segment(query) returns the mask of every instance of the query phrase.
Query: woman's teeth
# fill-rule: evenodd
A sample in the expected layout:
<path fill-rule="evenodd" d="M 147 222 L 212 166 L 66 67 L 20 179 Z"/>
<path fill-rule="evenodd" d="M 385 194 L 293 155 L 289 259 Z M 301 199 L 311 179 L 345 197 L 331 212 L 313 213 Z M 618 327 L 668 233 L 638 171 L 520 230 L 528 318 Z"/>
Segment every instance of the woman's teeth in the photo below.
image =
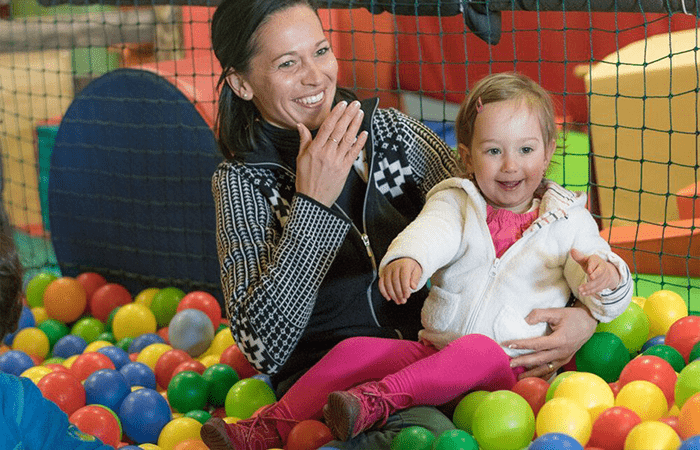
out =
<path fill-rule="evenodd" d="M 298 99 L 298 103 L 299 102 L 306 105 L 311 105 L 320 102 L 324 97 L 324 93 L 323 91 L 318 94 L 313 96 Z"/>

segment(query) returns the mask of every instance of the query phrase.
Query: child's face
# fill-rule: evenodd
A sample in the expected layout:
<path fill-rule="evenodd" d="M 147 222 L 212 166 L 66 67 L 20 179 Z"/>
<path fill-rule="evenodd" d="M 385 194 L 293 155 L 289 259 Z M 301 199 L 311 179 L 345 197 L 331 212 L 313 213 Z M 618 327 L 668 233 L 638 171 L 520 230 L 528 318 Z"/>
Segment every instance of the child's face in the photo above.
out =
<path fill-rule="evenodd" d="M 532 111 L 520 101 L 504 101 L 486 104 L 476 118 L 471 148 L 461 145 L 462 156 L 469 171 L 474 173 L 476 182 L 488 203 L 495 207 L 522 213 L 529 208 L 535 191 L 543 178 L 556 146 L 556 142 L 544 142 L 537 113 Z"/>

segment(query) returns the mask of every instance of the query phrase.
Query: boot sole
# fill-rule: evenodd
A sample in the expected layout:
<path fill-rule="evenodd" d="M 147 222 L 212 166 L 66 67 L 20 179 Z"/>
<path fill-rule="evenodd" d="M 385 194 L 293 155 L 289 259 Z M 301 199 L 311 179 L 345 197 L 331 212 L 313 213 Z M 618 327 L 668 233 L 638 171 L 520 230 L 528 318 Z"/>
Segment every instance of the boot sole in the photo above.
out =
<path fill-rule="evenodd" d="M 350 402 L 345 398 L 347 394 L 343 392 L 333 392 L 328 395 L 327 403 L 323 409 L 323 413 L 326 424 L 334 435 L 341 441 L 347 441 L 356 436 L 352 432 L 357 418 L 359 414 L 359 407 L 354 402 Z"/>
<path fill-rule="evenodd" d="M 202 427 L 200 431 L 200 436 L 205 444 L 212 450 L 235 450 L 231 444 L 227 433 L 226 432 L 226 426 L 224 421 L 220 419 L 216 420 L 209 419 Z"/>

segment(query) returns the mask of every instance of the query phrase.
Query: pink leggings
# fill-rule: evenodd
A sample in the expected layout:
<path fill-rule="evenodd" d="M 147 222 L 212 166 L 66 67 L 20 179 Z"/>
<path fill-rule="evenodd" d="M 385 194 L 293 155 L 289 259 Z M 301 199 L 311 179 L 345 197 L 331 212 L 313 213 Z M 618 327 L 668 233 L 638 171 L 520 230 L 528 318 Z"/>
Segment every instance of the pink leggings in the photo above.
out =
<path fill-rule="evenodd" d="M 433 347 L 414 341 L 366 337 L 349 338 L 337 345 L 297 381 L 269 412 L 274 416 L 298 420 L 322 418 L 321 411 L 330 392 L 347 389 L 364 382 L 381 380 L 392 392 L 409 394 L 413 400 L 412 405 L 441 405 L 470 390 L 489 390 L 509 389 L 516 383 L 516 373 L 509 366 L 510 359 L 496 342 L 486 336 L 475 334 L 461 337 L 439 351 Z M 293 426 L 288 423 L 278 421 L 278 428 L 284 441 Z"/>

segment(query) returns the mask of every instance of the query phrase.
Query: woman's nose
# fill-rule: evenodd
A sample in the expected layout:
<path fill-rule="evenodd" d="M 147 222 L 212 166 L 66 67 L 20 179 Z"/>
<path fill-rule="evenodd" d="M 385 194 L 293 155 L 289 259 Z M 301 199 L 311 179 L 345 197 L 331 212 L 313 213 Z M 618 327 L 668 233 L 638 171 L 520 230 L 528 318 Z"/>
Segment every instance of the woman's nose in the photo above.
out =
<path fill-rule="evenodd" d="M 321 82 L 322 76 L 322 72 L 320 68 L 314 60 L 309 62 L 305 63 L 305 68 L 304 75 L 302 81 L 307 84 L 317 84 Z"/>

